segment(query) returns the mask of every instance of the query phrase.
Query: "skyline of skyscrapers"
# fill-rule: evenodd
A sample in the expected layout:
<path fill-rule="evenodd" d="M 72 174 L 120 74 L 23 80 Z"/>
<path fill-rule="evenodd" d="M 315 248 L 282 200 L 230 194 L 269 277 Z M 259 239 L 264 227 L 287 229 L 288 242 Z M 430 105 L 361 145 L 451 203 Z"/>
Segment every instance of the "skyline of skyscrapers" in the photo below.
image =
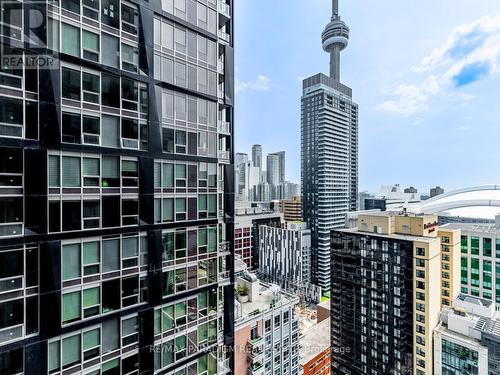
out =
<path fill-rule="evenodd" d="M 352 90 L 340 82 L 340 52 L 348 45 L 349 29 L 340 18 L 338 10 L 338 1 L 333 1 L 332 18 L 322 34 L 323 49 L 330 54 L 330 77 L 321 73 L 304 79 L 301 103 L 301 167 L 302 215 L 312 232 L 312 281 L 326 291 L 330 290 L 330 230 L 344 226 L 346 212 L 357 210 L 358 172 L 358 105 L 352 101 Z"/>

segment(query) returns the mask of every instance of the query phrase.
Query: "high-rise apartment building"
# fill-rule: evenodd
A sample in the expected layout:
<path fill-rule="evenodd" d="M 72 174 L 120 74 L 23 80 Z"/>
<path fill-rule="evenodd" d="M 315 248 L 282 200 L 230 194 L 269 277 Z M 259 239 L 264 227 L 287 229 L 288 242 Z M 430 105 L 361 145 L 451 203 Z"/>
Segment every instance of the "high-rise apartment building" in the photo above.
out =
<path fill-rule="evenodd" d="M 344 226 L 346 212 L 356 210 L 358 183 L 358 105 L 352 101 L 352 90 L 340 82 L 340 51 L 348 45 L 349 29 L 340 18 L 338 10 L 338 0 L 333 0 L 333 15 L 322 36 L 324 50 L 330 54 L 330 77 L 321 73 L 303 80 L 303 92 L 301 102 L 302 117 L 301 122 L 301 161 L 302 207 L 303 217 L 312 231 L 312 260 L 313 282 L 328 291 L 330 287 L 330 230 Z"/>
<path fill-rule="evenodd" d="M 0 374 L 48 374 L 221 374 L 231 372 L 231 359 L 221 348 L 233 345 L 233 321 L 234 299 L 231 250 L 234 236 L 233 119 L 233 2 L 210 0 L 197 1 L 175 0 L 148 2 L 108 0 L 99 1 L 2 1 L 0 88 Z M 34 55 L 47 65 L 22 64 Z"/>
<path fill-rule="evenodd" d="M 436 215 L 401 215 L 387 212 L 359 214 L 357 228 L 332 230 L 332 284 L 331 297 L 332 375 L 386 373 L 404 374 L 411 370 L 417 375 L 433 375 L 433 366 L 432 332 L 439 322 L 439 314 L 442 307 L 451 305 L 454 298 L 459 292 L 460 230 L 438 228 Z"/>

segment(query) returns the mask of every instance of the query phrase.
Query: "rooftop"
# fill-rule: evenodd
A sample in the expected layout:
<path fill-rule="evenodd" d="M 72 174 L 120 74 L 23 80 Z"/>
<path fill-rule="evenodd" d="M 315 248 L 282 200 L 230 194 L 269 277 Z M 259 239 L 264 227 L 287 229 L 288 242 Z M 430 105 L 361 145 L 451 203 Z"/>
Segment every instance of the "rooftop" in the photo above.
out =
<path fill-rule="evenodd" d="M 300 364 L 303 365 L 322 352 L 326 349 L 330 348 L 330 318 L 329 318 L 315 325 L 304 332 L 300 339 L 300 348 L 299 352 L 300 358 Z"/>
<path fill-rule="evenodd" d="M 242 303 L 236 300 L 236 303 L 241 305 L 241 316 L 236 319 L 236 325 L 253 318 L 272 309 L 280 308 L 289 304 L 296 304 L 300 301 L 298 297 L 283 291 L 281 289 L 278 285 L 265 283 L 259 280 L 256 283 L 257 292 L 253 294 L 253 299 Z"/>
<path fill-rule="evenodd" d="M 462 231 L 466 231 L 482 233 L 493 234 L 500 236 L 500 227 L 496 226 L 496 224 L 485 224 L 463 223 L 450 223 L 439 227 L 445 229 L 461 229 Z"/>
<path fill-rule="evenodd" d="M 383 234 L 377 233 L 358 230 L 358 228 L 342 228 L 340 229 L 334 229 L 333 232 L 349 233 L 353 233 L 361 235 L 365 235 L 373 237 L 379 237 L 383 238 L 396 239 L 410 241 L 429 242 L 429 243 L 439 240 L 435 237 L 419 236 L 400 234 L 392 233 L 394 234 Z"/>

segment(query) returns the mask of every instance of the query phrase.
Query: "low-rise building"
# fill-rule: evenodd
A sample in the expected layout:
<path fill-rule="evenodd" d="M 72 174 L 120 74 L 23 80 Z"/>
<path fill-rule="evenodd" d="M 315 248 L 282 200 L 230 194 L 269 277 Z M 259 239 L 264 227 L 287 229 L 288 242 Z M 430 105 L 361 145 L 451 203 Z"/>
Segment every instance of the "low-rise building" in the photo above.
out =
<path fill-rule="evenodd" d="M 283 214 L 279 212 L 271 210 L 260 205 L 247 202 L 238 202 L 235 209 L 235 253 L 240 255 L 249 268 L 258 269 L 259 265 L 259 226 L 264 225 L 272 227 L 281 227 L 283 224 Z"/>
<path fill-rule="evenodd" d="M 300 348 L 299 352 L 300 358 L 300 375 L 326 375 L 330 374 L 331 360 L 330 337 L 330 318 L 327 318 L 304 332 L 300 338 Z"/>
<path fill-rule="evenodd" d="M 301 196 L 296 196 L 290 199 L 283 199 L 279 201 L 279 207 L 284 216 L 284 220 L 288 222 L 298 222 L 302 221 L 301 202 Z"/>
<path fill-rule="evenodd" d="M 496 312 L 492 301 L 461 294 L 455 300 L 452 306 L 444 307 L 440 317 L 440 323 L 434 331 L 434 375 L 463 374 L 477 374 L 500 375 L 500 314 Z"/>
<path fill-rule="evenodd" d="M 299 364 L 298 341 L 299 336 L 298 323 L 294 310 L 299 302 L 299 297 L 283 292 L 278 285 L 260 282 L 255 275 L 244 270 L 237 278 L 236 285 L 238 298 L 235 302 L 235 374 L 256 375 L 264 374 L 269 375 L 279 374 L 286 375 L 299 375 Z"/>

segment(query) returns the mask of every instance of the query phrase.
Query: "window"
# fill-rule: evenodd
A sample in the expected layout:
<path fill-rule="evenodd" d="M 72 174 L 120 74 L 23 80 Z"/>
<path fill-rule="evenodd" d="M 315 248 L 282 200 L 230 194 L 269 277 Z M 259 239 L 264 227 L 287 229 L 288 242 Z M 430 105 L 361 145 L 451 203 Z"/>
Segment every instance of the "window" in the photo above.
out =
<path fill-rule="evenodd" d="M 82 119 L 83 123 L 83 143 L 91 145 L 99 145 L 100 141 L 100 121 L 98 117 L 85 116 L 84 115 Z"/>
<path fill-rule="evenodd" d="M 492 251 L 492 239 L 490 238 L 483 238 L 483 256 L 490 257 L 491 257 Z"/>
<path fill-rule="evenodd" d="M 68 231 L 81 230 L 81 201 L 62 201 L 62 215 L 63 231 Z"/>
<path fill-rule="evenodd" d="M 62 320 L 63 324 L 71 323 L 80 319 L 81 317 L 81 295 L 80 291 L 75 291 L 77 292 L 72 292 L 63 294 L 62 299 Z M 63 365 L 64 367 L 64 360 Z"/>
<path fill-rule="evenodd" d="M 186 32 L 185 30 L 178 27 L 175 27 L 174 33 L 175 41 L 175 49 L 177 52 L 186 53 Z"/>
<path fill-rule="evenodd" d="M 120 108 L 120 100 L 118 95 L 116 94 L 120 92 L 120 78 L 114 75 L 102 74 L 102 104 L 111 107 Z"/>
<path fill-rule="evenodd" d="M 101 0 L 101 19 L 104 24 L 117 29 L 119 28 L 119 16 L 120 18 L 119 9 L 119 0 Z"/>
<path fill-rule="evenodd" d="M 62 142 L 69 143 L 77 143 L 77 144 L 81 143 L 81 119 L 80 114 L 64 113 L 62 115 Z"/>
<path fill-rule="evenodd" d="M 120 241 L 116 239 L 111 240 L 106 240 L 102 242 L 102 261 L 103 273 L 112 272 L 120 269 Z"/>
<path fill-rule="evenodd" d="M 83 317 L 86 318 L 100 314 L 100 290 L 99 286 L 94 288 L 88 288 L 83 291 Z"/>
<path fill-rule="evenodd" d="M 98 62 L 99 60 L 100 43 L 99 42 L 99 35 L 86 30 L 82 30 L 82 40 L 83 54 L 83 58 L 93 61 Z"/>
<path fill-rule="evenodd" d="M 120 57 L 119 48 L 119 39 L 108 34 L 102 32 L 102 63 L 105 65 L 117 68 L 119 67 L 119 61 Z"/>
<path fill-rule="evenodd" d="M 176 215 L 176 221 L 181 221 L 186 220 L 186 198 L 177 198 L 175 199 L 176 205 L 175 209 Z"/>
<path fill-rule="evenodd" d="M 23 153 L 22 149 L 0 148 L 0 186 L 5 187 L 22 187 L 23 185 L 22 176 L 24 168 L 23 167 Z"/>
<path fill-rule="evenodd" d="M 80 14 L 80 4 L 78 0 L 62 0 L 62 5 L 61 3 L 62 8 L 78 14 Z"/>
<path fill-rule="evenodd" d="M 112 147 L 116 148 L 120 147 L 120 137 L 119 118 L 114 116 L 102 115 L 102 145 L 106 147 Z"/>
<path fill-rule="evenodd" d="M 138 162 L 130 160 L 122 160 L 122 186 L 127 187 L 139 187 L 138 176 Z"/>
<path fill-rule="evenodd" d="M 76 187 L 81 187 L 80 174 L 80 158 L 76 157 L 62 156 L 62 187 L 69 187 L 67 188 Z"/>
<path fill-rule="evenodd" d="M 121 53 L 122 59 L 122 69 L 133 72 L 138 72 L 139 54 L 138 47 L 134 47 L 127 44 L 122 43 L 121 47 L 122 49 Z"/>
<path fill-rule="evenodd" d="M 100 224 L 100 201 L 92 200 L 83 200 L 83 221 L 84 229 L 99 228 Z"/>
<path fill-rule="evenodd" d="M 100 247 L 99 242 L 87 242 L 83 244 L 83 275 L 87 276 L 100 273 Z"/>
<path fill-rule="evenodd" d="M 61 23 L 61 52 L 68 54 L 73 56 L 80 57 L 80 28 L 65 23 Z"/>
<path fill-rule="evenodd" d="M 63 368 L 69 367 L 81 361 L 81 338 L 80 334 L 73 336 L 62 339 L 61 346 L 62 351 L 61 356 L 61 363 Z"/>
<path fill-rule="evenodd" d="M 63 280 L 69 280 L 81 277 L 81 253 L 80 244 L 69 244 L 62 246 L 62 276 Z"/>
<path fill-rule="evenodd" d="M 119 164 L 120 162 L 118 157 L 106 156 L 102 156 L 102 186 L 106 188 L 107 187 L 120 187 Z"/>
<path fill-rule="evenodd" d="M 67 99 L 76 100 L 80 101 L 80 73 L 79 71 L 63 67 L 62 70 L 62 97 Z"/>
<path fill-rule="evenodd" d="M 100 77 L 97 75 L 84 72 L 83 71 L 82 76 L 83 98 L 84 101 L 92 103 L 99 104 L 100 90 Z"/>
<path fill-rule="evenodd" d="M 86 361 L 96 357 L 100 355 L 101 334 L 99 328 L 97 328 L 92 330 L 84 332 L 83 335 L 83 360 Z"/>
<path fill-rule="evenodd" d="M 99 0 L 84 0 L 82 1 L 83 9 L 83 15 L 88 18 L 95 19 L 93 20 L 98 20 L 99 16 Z"/>
<path fill-rule="evenodd" d="M 138 31 L 139 17 L 137 7 L 131 4 L 122 3 L 121 7 L 122 19 L 122 30 L 131 34 L 137 35 Z"/>
<path fill-rule="evenodd" d="M 122 78 L 122 85 L 122 108 L 137 111 L 138 109 L 138 83 L 132 80 Z"/>

